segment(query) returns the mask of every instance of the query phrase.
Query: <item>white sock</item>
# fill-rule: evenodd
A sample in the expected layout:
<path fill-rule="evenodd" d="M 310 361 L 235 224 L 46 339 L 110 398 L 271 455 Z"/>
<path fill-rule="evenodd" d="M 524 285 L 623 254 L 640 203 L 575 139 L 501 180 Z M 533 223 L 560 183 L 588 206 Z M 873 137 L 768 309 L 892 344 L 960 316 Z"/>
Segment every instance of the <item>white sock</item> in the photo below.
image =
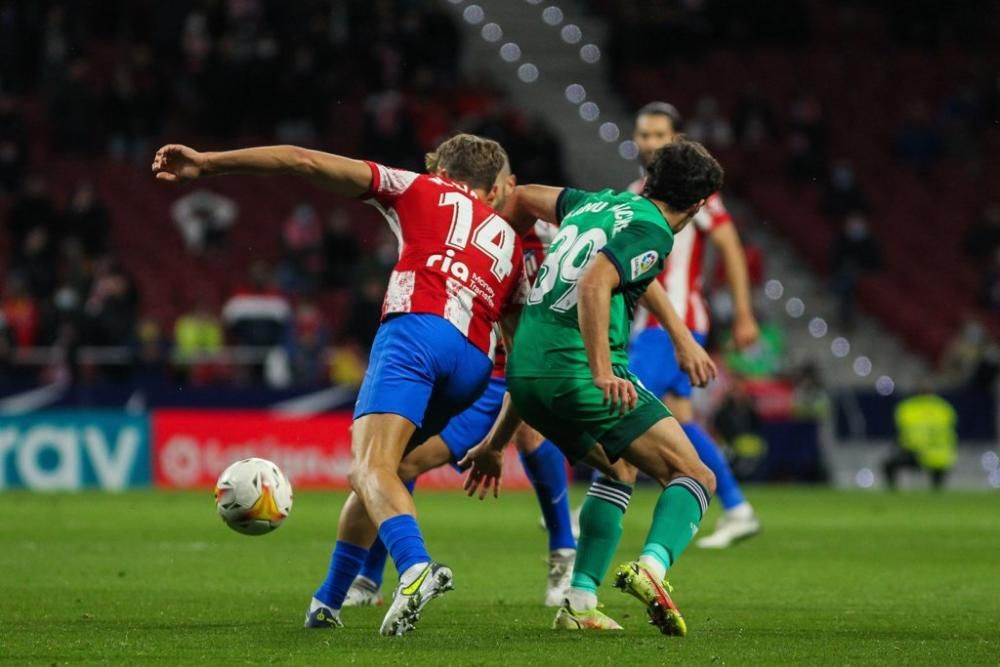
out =
<path fill-rule="evenodd" d="M 339 618 L 340 613 L 340 609 L 333 609 L 327 604 L 314 597 L 313 596 L 310 603 L 309 612 L 311 613 L 321 608 L 325 609 L 330 611 L 332 616 Z"/>
<path fill-rule="evenodd" d="M 550 557 L 554 558 L 556 557 L 563 558 L 567 558 L 575 556 L 576 550 L 568 548 L 561 548 L 550 552 Z"/>
<path fill-rule="evenodd" d="M 597 608 L 597 597 L 595 593 L 571 587 L 567 591 L 567 598 L 569 602 L 570 608 L 576 611 L 588 611 Z"/>
<path fill-rule="evenodd" d="M 407 585 L 413 581 L 422 572 L 424 568 L 428 566 L 430 562 L 423 562 L 412 565 L 404 572 L 400 576 L 400 584 Z"/>
<path fill-rule="evenodd" d="M 667 566 L 656 557 L 649 555 L 641 555 L 639 559 L 639 563 L 648 569 L 655 576 L 657 581 L 662 581 L 665 577 Z"/>
<path fill-rule="evenodd" d="M 752 507 L 748 502 L 744 501 L 744 502 L 726 511 L 727 517 L 735 519 L 748 519 L 754 517 L 754 512 Z"/>

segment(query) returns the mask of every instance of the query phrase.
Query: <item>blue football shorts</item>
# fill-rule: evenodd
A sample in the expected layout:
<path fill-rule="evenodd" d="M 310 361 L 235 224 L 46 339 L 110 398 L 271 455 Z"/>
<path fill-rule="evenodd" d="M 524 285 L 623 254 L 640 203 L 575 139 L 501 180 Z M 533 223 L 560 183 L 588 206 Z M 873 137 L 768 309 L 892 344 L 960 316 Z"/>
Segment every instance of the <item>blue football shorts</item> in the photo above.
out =
<path fill-rule="evenodd" d="M 506 380 L 502 378 L 491 378 L 484 393 L 468 408 L 453 418 L 441 432 L 440 436 L 450 450 L 453 464 L 462 459 L 470 449 L 481 442 L 489 432 L 498 417 L 506 388 Z"/>
<path fill-rule="evenodd" d="M 692 388 L 689 377 L 679 368 L 672 340 L 667 332 L 660 327 L 652 326 L 636 335 L 630 343 L 629 354 L 629 369 L 651 393 L 660 398 L 670 394 L 683 398 L 691 398 Z M 704 345 L 707 336 L 695 333 L 694 337 L 699 344 Z"/>
<path fill-rule="evenodd" d="M 467 340 L 457 328 L 440 316 L 429 314 L 401 314 L 388 319 L 380 326 L 372 346 L 368 368 L 355 405 L 354 420 L 372 413 L 389 413 L 399 415 L 414 423 L 417 429 L 409 444 L 414 446 L 439 433 L 451 419 L 473 404 L 483 393 L 489 382 L 493 364 L 487 355 Z"/>

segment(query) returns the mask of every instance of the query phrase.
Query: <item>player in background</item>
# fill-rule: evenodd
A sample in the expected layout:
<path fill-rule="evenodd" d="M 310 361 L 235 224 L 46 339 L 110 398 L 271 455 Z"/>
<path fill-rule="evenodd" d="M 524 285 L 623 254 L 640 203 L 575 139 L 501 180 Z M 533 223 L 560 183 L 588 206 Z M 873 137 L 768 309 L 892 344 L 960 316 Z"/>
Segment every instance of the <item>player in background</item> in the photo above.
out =
<path fill-rule="evenodd" d="M 693 444 L 703 462 L 711 468 L 717 479 L 717 493 L 724 510 L 713 533 L 699 540 L 698 545 L 705 548 L 725 548 L 760 531 L 759 521 L 751 505 L 745 498 L 722 451 L 695 419 L 691 402 L 692 388 L 687 376 L 680 370 L 668 335 L 649 313 L 636 313 L 630 350 L 630 369 L 651 392 L 663 398 Z M 756 343 L 759 331 L 753 312 L 745 254 L 737 230 L 718 193 L 713 193 L 688 227 L 675 236 L 673 249 L 658 280 L 663 284 L 672 304 L 700 344 L 705 345 L 709 329 L 708 309 L 702 294 L 703 259 L 707 241 L 716 246 L 723 261 L 734 306 L 732 337 L 737 349 L 744 349 Z M 652 102 L 639 109 L 636 118 L 634 139 L 638 147 L 644 175 L 628 187 L 631 192 L 641 192 L 646 180 L 645 173 L 657 150 L 677 139 L 682 119 L 674 106 L 663 102 Z"/>
<path fill-rule="evenodd" d="M 569 586 L 576 545 L 568 496 L 568 481 L 564 457 L 557 447 L 526 425 L 522 426 L 513 437 L 526 473 L 534 488 L 544 516 L 549 536 L 548 580 L 544 599 L 546 606 L 556 607 L 560 605 Z M 399 471 L 400 477 L 411 492 L 419 475 L 445 465 L 458 466 L 470 449 L 485 439 L 500 413 L 506 390 L 505 370 L 506 358 L 505 348 L 499 344 L 492 376 L 485 391 L 474 404 L 451 420 L 441 433 L 431 438 L 404 458 Z M 379 539 L 370 548 L 362 569 L 352 584 L 343 606 L 359 606 L 380 605 L 383 601 L 380 591 L 388 553 Z M 539 221 L 521 236 L 527 280 L 533 282 L 555 226 Z M 427 169 L 430 174 L 437 171 L 436 153 L 428 156 Z"/>
<path fill-rule="evenodd" d="M 223 173 L 284 173 L 303 176 L 343 196 L 362 198 L 382 212 L 399 241 L 400 257 L 391 275 L 368 369 L 355 406 L 352 437 L 351 493 L 341 511 L 337 540 L 326 579 L 313 596 L 306 618 L 306 627 L 341 627 L 340 607 L 376 536 L 386 545 L 400 574 L 398 588 L 380 627 L 383 635 L 400 635 L 414 628 L 426 603 L 452 588 L 452 570 L 431 560 L 416 520 L 414 502 L 397 473 L 405 453 L 441 431 L 446 423 L 480 397 L 490 380 L 499 322 L 509 336 L 525 289 L 521 243 L 513 229 L 495 210 L 501 208 L 514 187 L 506 152 L 495 142 L 463 133 L 446 141 L 436 151 L 438 168 L 435 174 L 418 174 L 373 163 L 290 146 L 273 146 L 204 154 L 181 145 L 166 145 L 157 152 L 152 168 L 158 179 L 176 181 Z"/>
<path fill-rule="evenodd" d="M 675 238 L 722 183 L 722 168 L 701 144 L 684 141 L 665 146 L 654 155 L 642 195 L 533 186 L 518 187 L 513 202 L 531 216 L 561 224 L 527 299 L 508 362 L 508 386 L 513 405 L 503 412 L 491 437 L 468 454 L 472 466 L 466 483 L 471 492 L 494 488 L 503 472 L 499 452 L 520 416 L 552 441 L 572 460 L 586 462 L 606 475 L 591 484 L 581 514 L 579 539 L 571 586 L 553 624 L 558 629 L 621 629 L 617 623 L 598 609 L 597 593 L 622 535 L 622 519 L 632 495 L 630 463 L 663 487 L 640 559 L 620 565 L 616 570 L 615 585 L 643 602 L 651 621 L 665 634 L 685 635 L 686 624 L 670 597 L 664 578 L 697 531 L 715 487 L 715 479 L 665 405 L 628 370 L 628 340 L 632 316 L 639 301 L 664 321 L 680 363 L 699 387 L 715 376 L 714 364 L 670 304 L 657 280 Z M 510 217 L 517 227 L 519 214 Z"/>

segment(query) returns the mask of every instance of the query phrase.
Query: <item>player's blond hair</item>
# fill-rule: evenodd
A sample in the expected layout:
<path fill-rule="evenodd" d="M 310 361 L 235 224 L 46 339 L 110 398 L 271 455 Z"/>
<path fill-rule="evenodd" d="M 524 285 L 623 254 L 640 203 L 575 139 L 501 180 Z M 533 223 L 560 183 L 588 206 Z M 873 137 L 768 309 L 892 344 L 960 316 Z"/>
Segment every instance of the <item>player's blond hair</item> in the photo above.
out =
<path fill-rule="evenodd" d="M 425 167 L 430 174 L 442 169 L 446 170 L 449 178 L 475 188 L 489 191 L 493 186 L 499 173 L 510 163 L 506 152 L 498 142 L 471 134 L 460 133 L 440 144 L 435 151 L 425 154 Z"/>

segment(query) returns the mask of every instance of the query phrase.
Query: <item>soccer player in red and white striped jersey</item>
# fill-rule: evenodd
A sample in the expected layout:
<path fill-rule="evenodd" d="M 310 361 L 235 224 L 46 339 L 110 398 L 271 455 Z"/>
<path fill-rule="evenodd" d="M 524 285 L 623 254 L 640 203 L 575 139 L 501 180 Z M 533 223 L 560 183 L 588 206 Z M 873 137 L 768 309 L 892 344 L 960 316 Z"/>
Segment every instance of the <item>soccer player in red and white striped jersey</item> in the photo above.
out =
<path fill-rule="evenodd" d="M 521 242 L 513 228 L 497 213 L 515 187 L 507 154 L 497 142 L 470 135 L 458 135 L 446 141 L 427 158 L 437 166 L 431 174 L 419 174 L 373 163 L 290 146 L 263 147 L 204 154 L 182 145 L 166 145 L 157 152 L 152 167 L 157 179 L 172 182 L 225 173 L 286 173 L 305 177 L 341 195 L 362 198 L 382 212 L 399 241 L 400 252 L 383 305 L 381 323 L 372 348 L 370 363 L 355 408 L 352 435 L 353 461 L 349 479 L 354 490 L 342 510 L 337 543 L 327 578 L 314 595 L 306 619 L 306 627 L 339 627 L 343 600 L 377 534 L 389 550 L 400 574 L 400 584 L 380 629 L 383 635 L 398 635 L 412 630 L 425 604 L 451 588 L 452 570 L 431 560 L 416 522 L 414 501 L 397 474 L 406 449 L 422 444 L 478 398 L 489 383 L 499 324 L 509 336 L 526 290 Z"/>
<path fill-rule="evenodd" d="M 409 313 L 432 314 L 447 320 L 471 343 L 490 358 L 494 356 L 498 340 L 495 325 L 524 279 L 521 242 L 508 223 L 486 203 L 475 196 L 473 188 L 438 175 L 419 174 L 367 162 L 371 172 L 371 184 L 367 201 L 383 214 L 399 243 L 400 257 L 392 272 L 382 310 L 383 322 L 397 314 Z"/>
<path fill-rule="evenodd" d="M 716 193 L 709 197 L 690 225 L 675 236 L 673 249 L 659 278 L 672 304 L 699 342 L 704 345 L 710 326 L 708 308 L 702 292 L 703 259 L 707 245 L 711 243 L 718 249 L 725 267 L 734 306 L 732 329 L 734 343 L 742 350 L 756 343 L 760 331 L 753 314 L 746 260 L 738 233 L 720 195 Z M 695 420 L 691 403 L 692 387 L 687 375 L 679 369 L 670 338 L 653 317 L 637 312 L 630 350 L 630 369 L 652 393 L 662 397 L 694 445 L 701 459 L 717 476 L 717 493 L 725 512 L 713 534 L 699 540 L 698 545 L 707 548 L 723 548 L 759 532 L 759 522 L 751 506 L 745 499 L 722 452 Z M 662 102 L 653 102 L 642 107 L 637 114 L 634 138 L 638 146 L 640 160 L 645 166 L 659 147 L 672 143 L 680 130 L 681 117 L 675 106 Z M 629 186 L 633 192 L 641 192 L 644 177 Z"/>

